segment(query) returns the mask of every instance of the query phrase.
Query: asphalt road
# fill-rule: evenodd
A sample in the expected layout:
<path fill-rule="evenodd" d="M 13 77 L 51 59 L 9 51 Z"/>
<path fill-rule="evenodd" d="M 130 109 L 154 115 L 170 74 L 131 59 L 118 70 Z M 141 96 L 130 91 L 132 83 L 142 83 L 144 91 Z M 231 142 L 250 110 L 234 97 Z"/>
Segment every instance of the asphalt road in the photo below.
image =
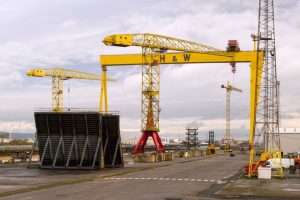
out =
<path fill-rule="evenodd" d="M 81 183 L 34 191 L 15 195 L 1 198 L 1 199 L 14 200 L 94 200 L 98 199 L 113 200 L 124 200 L 143 199 L 147 200 L 160 199 L 170 200 L 191 199 L 208 199 L 212 197 L 215 192 L 229 182 L 233 182 L 239 170 L 247 163 L 248 155 L 238 154 L 234 157 L 230 157 L 227 153 L 225 156 L 220 156 L 212 158 L 204 157 L 202 159 L 183 162 L 178 162 L 171 165 L 138 172 L 134 172 L 119 176 L 114 176 Z"/>

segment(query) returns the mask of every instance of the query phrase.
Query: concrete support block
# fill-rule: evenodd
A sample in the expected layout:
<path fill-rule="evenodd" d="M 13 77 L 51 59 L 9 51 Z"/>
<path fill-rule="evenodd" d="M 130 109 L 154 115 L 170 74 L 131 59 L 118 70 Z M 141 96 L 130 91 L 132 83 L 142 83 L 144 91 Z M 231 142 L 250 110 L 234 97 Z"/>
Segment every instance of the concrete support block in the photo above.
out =
<path fill-rule="evenodd" d="M 174 155 L 176 155 L 172 152 L 166 152 L 165 155 L 165 161 L 170 161 L 174 159 Z"/>
<path fill-rule="evenodd" d="M 165 159 L 165 153 L 156 153 L 156 161 L 159 162 L 166 160 Z"/>
<path fill-rule="evenodd" d="M 156 156 L 157 157 L 156 153 L 147 153 L 143 154 L 137 154 L 133 156 L 133 161 L 136 163 L 149 163 L 156 162 L 157 160 Z"/>
<path fill-rule="evenodd" d="M 183 154 L 183 158 L 190 158 L 191 157 L 191 153 L 189 151 L 185 151 Z"/>

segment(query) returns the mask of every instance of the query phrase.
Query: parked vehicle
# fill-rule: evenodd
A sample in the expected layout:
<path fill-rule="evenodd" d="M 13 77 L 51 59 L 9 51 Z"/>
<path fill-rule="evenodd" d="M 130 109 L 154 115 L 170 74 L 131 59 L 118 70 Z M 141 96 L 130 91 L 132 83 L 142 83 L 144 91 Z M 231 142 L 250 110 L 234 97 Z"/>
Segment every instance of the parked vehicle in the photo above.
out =
<path fill-rule="evenodd" d="M 268 159 L 265 163 L 265 165 L 271 167 L 273 169 L 279 169 L 280 167 L 280 159 L 278 158 L 270 158 L 272 159 Z M 288 169 L 292 166 L 296 166 L 295 165 L 294 159 L 287 158 L 283 158 L 281 159 L 282 161 L 282 166 L 284 169 Z"/>

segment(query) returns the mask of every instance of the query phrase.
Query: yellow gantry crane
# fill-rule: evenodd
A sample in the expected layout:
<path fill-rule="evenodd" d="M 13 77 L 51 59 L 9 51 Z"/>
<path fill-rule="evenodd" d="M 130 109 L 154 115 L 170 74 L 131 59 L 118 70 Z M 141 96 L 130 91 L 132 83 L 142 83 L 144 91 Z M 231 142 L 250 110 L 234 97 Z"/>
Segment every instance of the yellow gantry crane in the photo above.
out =
<path fill-rule="evenodd" d="M 155 142 L 159 126 L 159 86 L 160 82 L 159 77 L 159 65 L 164 64 L 180 64 L 203 63 L 244 63 L 249 62 L 251 67 L 250 80 L 250 131 L 249 135 L 250 157 L 249 163 L 253 163 L 254 150 L 253 145 L 255 130 L 255 123 L 258 97 L 258 93 L 260 89 L 261 77 L 264 53 L 261 51 L 250 51 L 230 52 L 224 51 L 204 45 L 188 41 L 159 35 L 153 34 L 118 34 L 106 37 L 103 41 L 107 45 L 124 47 L 131 46 L 138 46 L 142 47 L 142 54 L 105 55 L 100 56 L 100 63 L 102 67 L 102 77 L 106 77 L 107 66 L 142 65 L 142 130 L 143 134 L 136 147 L 134 153 L 143 152 L 144 145 L 148 136 L 152 136 Z M 108 111 L 107 102 L 107 90 L 106 86 L 102 81 L 101 91 L 106 91 L 101 93 L 100 104 L 100 111 L 102 111 L 103 101 L 105 101 L 105 111 Z M 159 142 L 157 140 L 157 151 L 162 151 L 165 149 L 159 146 Z M 165 53 L 168 50 L 174 51 L 170 53 Z"/>
<path fill-rule="evenodd" d="M 45 68 L 43 69 L 39 69 L 29 70 L 26 74 L 30 77 L 52 77 L 52 110 L 55 112 L 59 112 L 63 111 L 63 80 L 74 79 L 97 80 L 102 80 L 100 76 L 96 74 L 94 74 L 83 72 L 73 70 L 58 68 Z M 107 78 L 106 77 L 106 81 L 115 81 L 115 80 Z"/>
<path fill-rule="evenodd" d="M 145 34 L 123 34 L 113 35 L 105 37 L 103 41 L 106 45 L 113 46 L 119 46 L 123 47 L 130 46 L 137 46 L 142 47 L 142 59 L 144 64 L 142 64 L 142 121 L 141 125 L 143 134 L 138 143 L 134 153 L 144 152 L 144 147 L 149 136 L 152 137 L 158 152 L 164 152 L 165 150 L 160 138 L 158 134 L 159 130 L 159 118 L 160 106 L 159 102 L 160 100 L 159 96 L 160 80 L 160 68 L 159 63 L 165 58 L 160 57 L 160 53 L 170 50 L 176 51 L 195 52 L 211 52 L 219 55 L 223 55 L 223 51 L 215 48 L 193 42 L 160 35 L 147 33 Z"/>
<path fill-rule="evenodd" d="M 225 88 L 226 90 L 226 129 L 225 134 L 222 140 L 223 144 L 225 144 L 224 149 L 225 152 L 230 152 L 232 151 L 230 147 L 230 146 L 234 141 L 231 134 L 230 123 L 231 118 L 230 115 L 230 104 L 231 92 L 234 91 L 242 93 L 242 90 L 233 86 L 233 85 L 229 83 L 229 81 L 228 80 L 227 85 L 221 85 L 221 88 Z"/>

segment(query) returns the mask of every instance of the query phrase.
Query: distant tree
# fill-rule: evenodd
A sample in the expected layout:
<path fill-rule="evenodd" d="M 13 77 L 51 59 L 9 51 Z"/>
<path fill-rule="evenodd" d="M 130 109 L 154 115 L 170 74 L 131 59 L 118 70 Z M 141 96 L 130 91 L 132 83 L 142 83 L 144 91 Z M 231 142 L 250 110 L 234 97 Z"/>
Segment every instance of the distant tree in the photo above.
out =
<path fill-rule="evenodd" d="M 0 131 L 0 138 L 9 138 L 9 133 L 7 132 Z"/>
<path fill-rule="evenodd" d="M 27 141 L 28 140 L 21 139 L 14 139 L 7 144 L 12 145 L 28 145 L 33 144 Z"/>

